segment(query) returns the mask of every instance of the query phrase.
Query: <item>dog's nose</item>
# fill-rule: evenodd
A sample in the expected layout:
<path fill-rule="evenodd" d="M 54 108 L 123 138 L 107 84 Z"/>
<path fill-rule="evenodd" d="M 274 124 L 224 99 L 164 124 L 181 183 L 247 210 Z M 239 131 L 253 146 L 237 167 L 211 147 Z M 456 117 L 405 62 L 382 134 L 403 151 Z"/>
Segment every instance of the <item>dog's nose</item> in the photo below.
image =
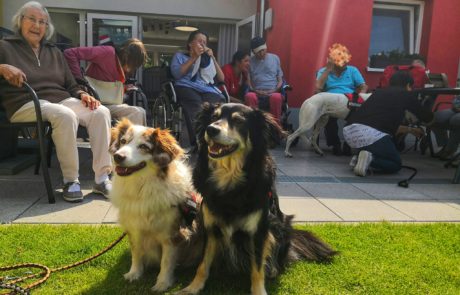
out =
<path fill-rule="evenodd" d="M 212 125 L 209 125 L 206 129 L 206 133 L 209 135 L 207 136 L 214 137 L 218 135 L 220 131 L 220 129 Z"/>
<path fill-rule="evenodd" d="M 114 161 L 118 164 L 122 163 L 126 158 L 127 157 L 119 154 L 114 154 L 113 159 L 114 157 Z"/>

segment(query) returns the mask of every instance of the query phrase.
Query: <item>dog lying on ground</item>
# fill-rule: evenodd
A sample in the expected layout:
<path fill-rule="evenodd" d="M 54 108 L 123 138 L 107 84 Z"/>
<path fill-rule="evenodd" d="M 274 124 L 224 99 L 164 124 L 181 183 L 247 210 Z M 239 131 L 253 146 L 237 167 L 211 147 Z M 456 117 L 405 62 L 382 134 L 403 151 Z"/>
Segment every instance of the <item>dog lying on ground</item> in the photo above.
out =
<path fill-rule="evenodd" d="M 293 229 L 291 225 L 292 216 L 285 216 L 279 208 L 275 185 L 275 166 L 267 146 L 274 133 L 282 131 L 271 115 L 240 104 L 229 103 L 219 106 L 205 104 L 197 122 L 198 146 L 199 150 L 193 176 L 194 185 L 203 198 L 200 213 L 205 232 L 205 242 L 204 256 L 190 285 L 178 294 L 195 294 L 202 290 L 208 277 L 211 265 L 217 260 L 223 260 L 218 267 L 227 266 L 233 271 L 249 273 L 251 280 L 251 293 L 257 295 L 266 294 L 265 285 L 265 276 L 274 277 L 282 270 L 287 263 L 301 259 L 316 261 L 329 261 L 337 253 L 323 242 L 308 232 Z"/>
<path fill-rule="evenodd" d="M 198 263 L 201 251 L 194 255 L 191 249 L 191 239 L 193 232 L 191 227 L 186 227 L 185 216 L 180 209 L 188 203 L 192 205 L 191 199 L 194 195 L 194 189 L 192 183 L 191 169 L 186 165 L 182 158 L 183 152 L 173 136 L 166 130 L 155 129 L 131 124 L 130 120 L 124 119 L 113 128 L 110 148 L 115 166 L 113 180 L 113 186 L 110 198 L 115 207 L 119 209 L 119 223 L 128 235 L 131 247 L 132 261 L 130 271 L 124 275 L 125 279 L 132 281 L 137 279 L 143 274 L 144 268 L 147 264 L 160 264 L 160 270 L 156 283 L 151 290 L 162 292 L 169 288 L 173 282 L 173 274 L 176 264 L 187 264 L 186 259 L 181 258 L 181 253 L 188 259 L 190 264 L 194 258 Z M 203 246 L 195 245 L 197 250 Z"/>
<path fill-rule="evenodd" d="M 297 137 L 304 135 L 314 127 L 311 138 L 307 138 L 310 142 L 316 152 L 323 157 L 324 153 L 317 144 L 317 140 L 321 130 L 325 127 L 330 116 L 341 119 L 345 119 L 348 115 L 350 111 L 348 107 L 348 99 L 344 94 L 322 93 L 318 93 L 303 102 L 299 112 L 299 128 L 287 137 L 285 152 L 285 157 L 292 157 L 292 155 L 289 151 L 290 146 Z M 372 94 L 368 93 L 359 93 L 360 97 L 365 101 Z"/>

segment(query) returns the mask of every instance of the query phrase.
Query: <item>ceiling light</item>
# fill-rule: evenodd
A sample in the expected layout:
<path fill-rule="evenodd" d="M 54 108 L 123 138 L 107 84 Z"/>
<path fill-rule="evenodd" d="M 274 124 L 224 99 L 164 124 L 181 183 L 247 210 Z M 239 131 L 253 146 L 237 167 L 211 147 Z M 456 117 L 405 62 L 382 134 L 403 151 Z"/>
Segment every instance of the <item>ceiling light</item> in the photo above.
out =
<path fill-rule="evenodd" d="M 183 22 L 179 21 L 179 22 L 174 23 L 173 28 L 174 26 L 174 29 L 179 31 L 190 32 L 198 30 L 198 28 L 194 26 L 190 25 L 189 25 L 187 21 Z"/>

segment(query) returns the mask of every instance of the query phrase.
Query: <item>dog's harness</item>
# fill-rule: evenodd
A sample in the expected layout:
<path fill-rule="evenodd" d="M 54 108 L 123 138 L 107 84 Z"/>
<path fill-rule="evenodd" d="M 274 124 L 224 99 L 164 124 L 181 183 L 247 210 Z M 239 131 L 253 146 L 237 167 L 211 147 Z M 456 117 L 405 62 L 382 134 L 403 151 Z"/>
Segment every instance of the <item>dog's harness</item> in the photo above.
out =
<path fill-rule="evenodd" d="M 360 94 L 356 93 L 349 93 L 344 95 L 348 98 L 347 107 L 351 111 L 353 111 L 360 107 L 365 102 L 363 98 L 358 95 Z"/>

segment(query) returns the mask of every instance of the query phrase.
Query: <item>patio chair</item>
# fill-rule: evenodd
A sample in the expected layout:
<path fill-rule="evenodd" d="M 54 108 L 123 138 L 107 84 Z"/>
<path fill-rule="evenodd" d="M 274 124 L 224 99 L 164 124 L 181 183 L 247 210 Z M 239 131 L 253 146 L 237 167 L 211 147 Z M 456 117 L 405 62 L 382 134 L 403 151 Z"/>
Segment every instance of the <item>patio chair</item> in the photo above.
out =
<path fill-rule="evenodd" d="M 5 156 L 14 156 L 16 152 L 18 136 L 19 130 L 30 128 L 36 128 L 37 132 L 36 134 L 38 142 L 38 150 L 35 169 L 35 174 L 38 174 L 39 166 L 41 165 L 43 175 L 49 203 L 55 203 L 55 198 L 48 169 L 50 164 L 52 144 L 51 135 L 52 130 L 50 122 L 43 121 L 40 104 L 37 95 L 30 85 L 24 82 L 23 86 L 29 93 L 34 104 L 37 120 L 32 122 L 12 123 L 7 120 L 4 110 L 0 110 L 0 129 L 6 130 L 6 132 L 11 137 L 7 140 L 10 147 L 9 155 Z"/>

